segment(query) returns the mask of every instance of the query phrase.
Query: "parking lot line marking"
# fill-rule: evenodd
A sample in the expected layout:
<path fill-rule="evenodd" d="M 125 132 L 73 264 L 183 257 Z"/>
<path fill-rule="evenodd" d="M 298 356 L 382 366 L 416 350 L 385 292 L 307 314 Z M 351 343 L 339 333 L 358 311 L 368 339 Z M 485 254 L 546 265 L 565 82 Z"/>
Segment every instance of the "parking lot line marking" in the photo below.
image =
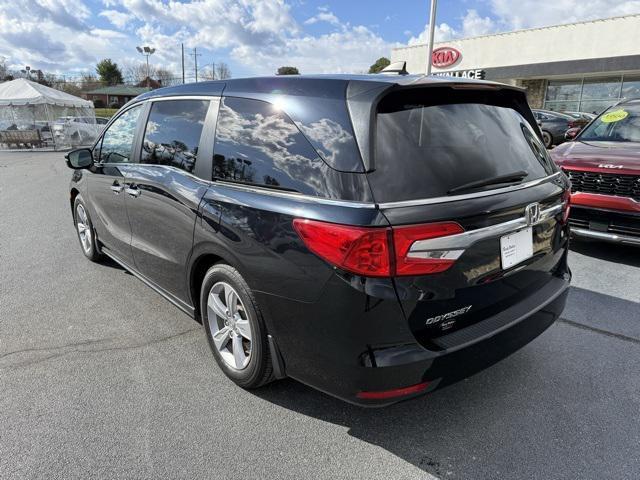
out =
<path fill-rule="evenodd" d="M 567 325 L 601 334 L 621 340 L 637 344 L 640 344 L 640 339 L 620 334 L 597 328 L 589 326 L 573 321 L 563 318 L 559 318 L 558 321 L 559 322 L 567 324 Z"/>

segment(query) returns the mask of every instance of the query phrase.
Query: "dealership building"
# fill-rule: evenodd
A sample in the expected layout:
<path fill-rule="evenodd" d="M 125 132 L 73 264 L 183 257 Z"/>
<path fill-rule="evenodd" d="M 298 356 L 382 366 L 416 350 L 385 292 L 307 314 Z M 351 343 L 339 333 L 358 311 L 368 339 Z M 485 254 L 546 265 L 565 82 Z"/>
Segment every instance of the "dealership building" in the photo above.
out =
<path fill-rule="evenodd" d="M 493 80 L 526 88 L 531 107 L 562 111 L 599 112 L 623 98 L 640 98 L 640 15 L 627 15 L 606 19 L 516 31 L 448 41 L 434 44 L 434 55 L 432 59 L 432 72 L 437 75 L 446 75 Z M 428 53 L 427 44 L 397 48 L 392 51 L 391 61 L 406 61 L 409 73 L 425 73 Z"/>

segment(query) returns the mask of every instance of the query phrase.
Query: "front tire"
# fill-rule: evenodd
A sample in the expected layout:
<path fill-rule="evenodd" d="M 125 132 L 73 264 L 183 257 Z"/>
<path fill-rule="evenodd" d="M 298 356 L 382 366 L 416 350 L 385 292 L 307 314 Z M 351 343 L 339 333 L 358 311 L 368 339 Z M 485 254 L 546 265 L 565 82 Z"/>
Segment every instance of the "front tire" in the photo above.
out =
<path fill-rule="evenodd" d="M 546 148 L 548 149 L 552 147 L 553 143 L 553 137 L 550 132 L 542 130 L 542 134 L 543 142 Z"/>
<path fill-rule="evenodd" d="M 83 253 L 90 261 L 97 262 L 101 261 L 101 255 L 98 250 L 96 244 L 96 235 L 87 209 L 82 198 L 79 194 L 75 199 L 74 204 L 74 222 L 76 226 L 76 231 Z"/>
<path fill-rule="evenodd" d="M 218 365 L 227 376 L 239 386 L 250 389 L 259 387 L 273 380 L 272 366 L 268 344 L 266 326 L 254 296 L 246 282 L 236 269 L 226 264 L 216 264 L 207 271 L 202 284 L 200 298 L 200 309 L 209 344 Z"/>

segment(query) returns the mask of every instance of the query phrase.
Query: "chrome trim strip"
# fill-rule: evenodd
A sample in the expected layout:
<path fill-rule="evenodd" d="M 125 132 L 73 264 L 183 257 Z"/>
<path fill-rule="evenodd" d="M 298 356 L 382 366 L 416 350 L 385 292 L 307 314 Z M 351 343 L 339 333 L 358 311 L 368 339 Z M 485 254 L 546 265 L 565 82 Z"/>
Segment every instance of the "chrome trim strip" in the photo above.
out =
<path fill-rule="evenodd" d="M 607 232 L 600 232 L 586 229 L 570 227 L 571 234 L 581 237 L 601 240 L 621 244 L 640 245 L 640 238 L 623 235 L 609 233 Z"/>
<path fill-rule="evenodd" d="M 448 260 L 456 260 L 463 254 L 465 250 L 449 250 L 431 251 L 413 250 L 411 247 L 407 254 L 407 258 L 427 259 Z"/>
<path fill-rule="evenodd" d="M 559 171 L 549 176 L 528 182 L 516 185 L 489 190 L 466 194 L 450 196 L 437 197 L 425 199 L 410 200 L 393 202 L 387 202 L 378 204 L 380 209 L 438 204 L 496 195 L 524 189 L 539 185 L 550 181 L 563 173 Z"/>
<path fill-rule="evenodd" d="M 283 191 L 255 186 L 243 185 L 222 180 L 208 182 L 213 186 L 217 185 L 247 192 L 299 200 L 322 204 L 342 206 L 353 208 L 367 208 L 376 209 L 376 204 L 372 202 L 365 202 L 331 199 L 320 197 L 316 197 L 300 193 Z"/>
<path fill-rule="evenodd" d="M 186 95 L 182 96 L 178 95 L 172 96 L 166 96 L 150 97 L 140 100 L 140 102 L 153 102 L 160 101 L 183 100 L 210 100 L 214 98 L 220 99 L 220 95 Z"/>
<path fill-rule="evenodd" d="M 497 237 L 532 225 L 527 224 L 525 217 L 521 217 L 513 220 L 491 226 L 443 237 L 416 241 L 411 246 L 409 252 L 421 252 L 433 250 L 463 250 L 471 247 L 474 243 L 488 238 Z M 540 211 L 540 219 L 534 225 L 540 224 L 556 215 L 562 211 L 562 204 Z"/>

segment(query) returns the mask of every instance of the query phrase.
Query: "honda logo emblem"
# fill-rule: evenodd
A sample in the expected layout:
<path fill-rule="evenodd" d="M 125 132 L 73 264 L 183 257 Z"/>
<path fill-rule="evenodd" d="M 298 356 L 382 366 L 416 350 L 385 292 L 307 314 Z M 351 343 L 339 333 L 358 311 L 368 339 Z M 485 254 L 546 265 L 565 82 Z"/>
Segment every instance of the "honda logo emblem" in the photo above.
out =
<path fill-rule="evenodd" d="M 540 219 L 540 207 L 539 203 L 533 203 L 526 206 L 525 211 L 525 219 L 528 226 L 536 224 Z"/>

